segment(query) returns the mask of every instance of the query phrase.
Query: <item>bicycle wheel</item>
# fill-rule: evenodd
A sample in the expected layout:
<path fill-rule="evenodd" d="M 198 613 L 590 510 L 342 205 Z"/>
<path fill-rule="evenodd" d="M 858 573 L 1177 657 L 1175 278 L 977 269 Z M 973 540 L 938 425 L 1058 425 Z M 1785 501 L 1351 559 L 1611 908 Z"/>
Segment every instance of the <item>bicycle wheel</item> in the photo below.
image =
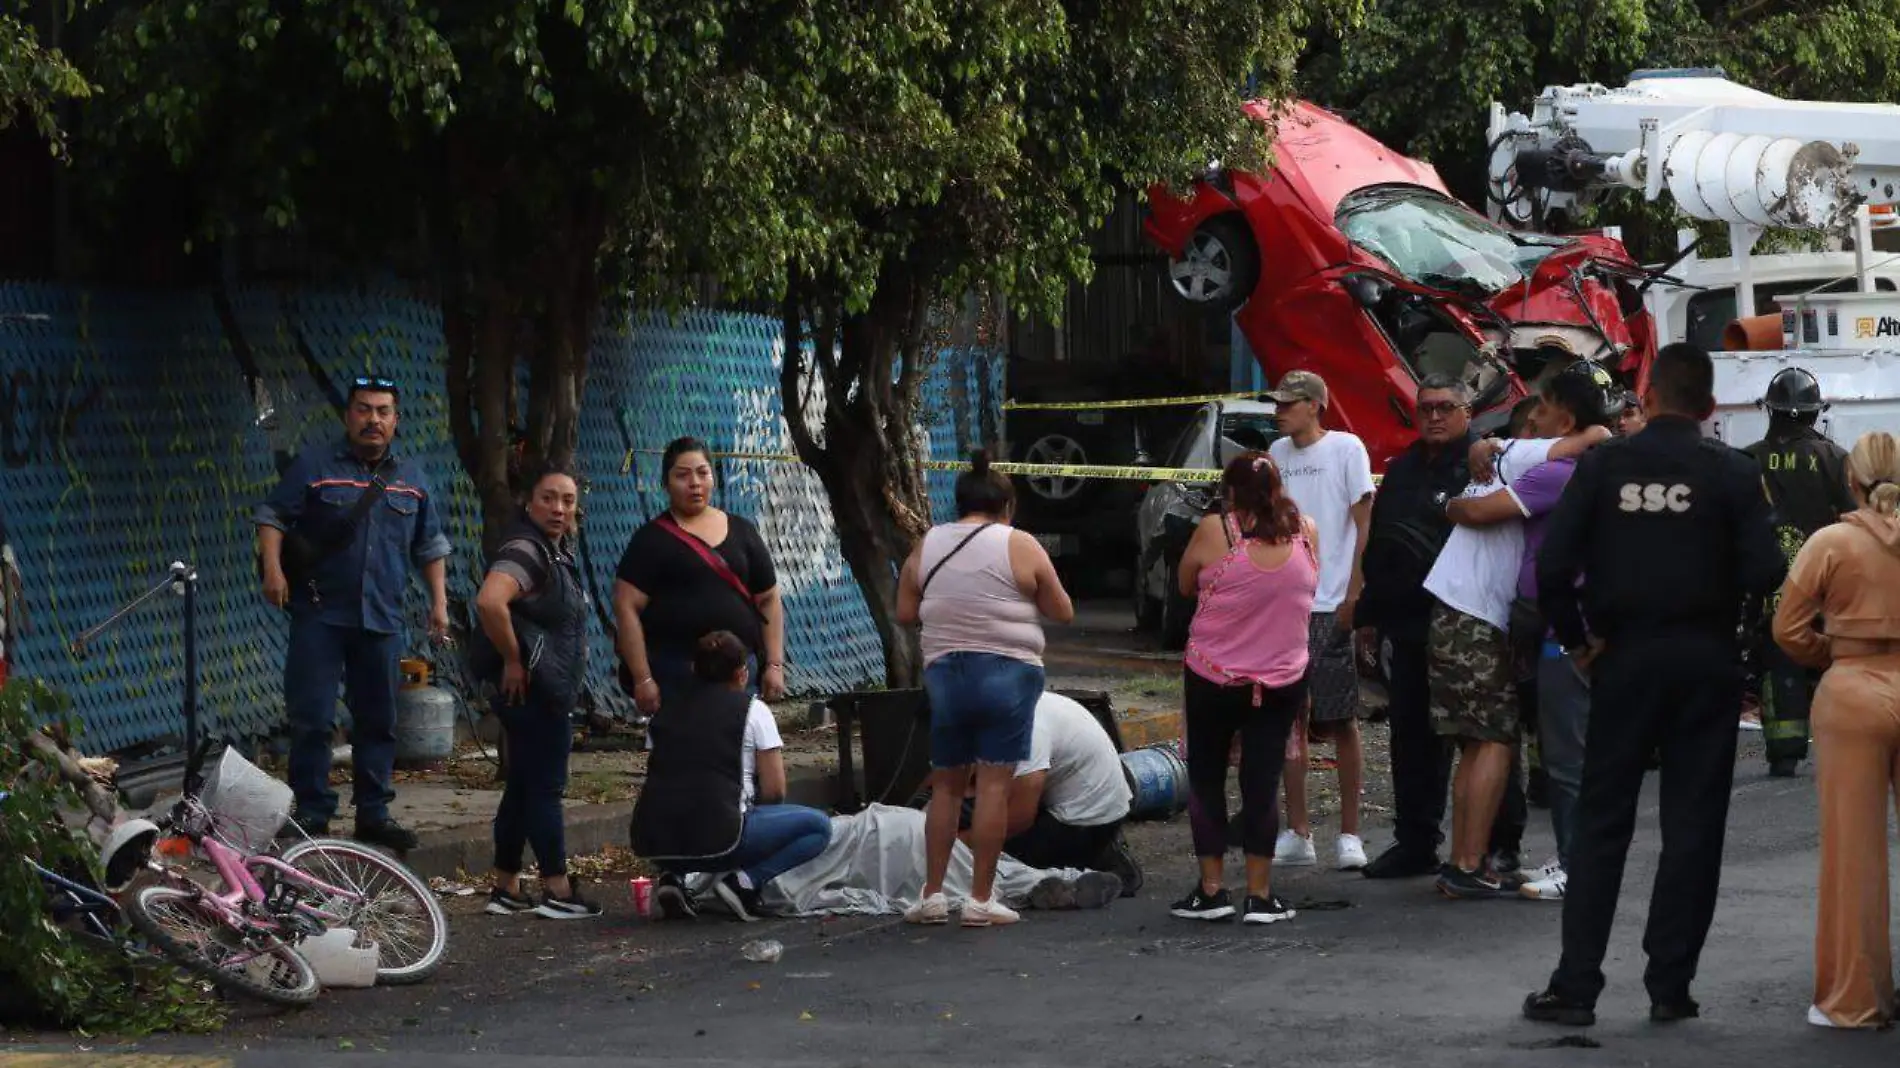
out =
<path fill-rule="evenodd" d="M 142 888 L 124 902 L 124 909 L 133 926 L 171 960 L 224 989 L 280 1005 L 297 1006 L 313 1002 L 320 992 L 320 983 L 309 962 L 272 932 L 245 933 L 234 929 L 201 902 L 199 892 L 168 885 L 154 885 Z"/>
<path fill-rule="evenodd" d="M 280 860 L 308 877 L 351 891 L 358 898 L 326 897 L 315 903 L 328 926 L 353 928 L 378 946 L 377 983 L 399 985 L 421 982 L 438 970 L 445 958 L 448 940 L 448 920 L 436 897 L 425 882 L 399 862 L 371 848 L 342 839 L 313 839 L 298 843 L 284 852 Z M 305 888 L 306 893 L 318 893 L 314 888 Z"/>

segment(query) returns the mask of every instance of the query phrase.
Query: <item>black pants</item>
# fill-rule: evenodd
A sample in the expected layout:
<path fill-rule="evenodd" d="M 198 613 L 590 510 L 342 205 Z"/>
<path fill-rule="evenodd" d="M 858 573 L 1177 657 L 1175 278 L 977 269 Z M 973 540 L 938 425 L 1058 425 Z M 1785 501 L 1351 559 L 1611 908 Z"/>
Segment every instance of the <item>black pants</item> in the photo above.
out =
<path fill-rule="evenodd" d="M 1435 852 L 1444 839 L 1443 825 L 1455 751 L 1453 740 L 1436 734 L 1431 725 L 1427 637 L 1422 631 L 1414 637 L 1396 634 L 1386 635 L 1391 647 L 1388 715 L 1395 815 L 1395 840 L 1408 850 Z M 1491 849 L 1515 852 L 1520 848 L 1528 814 L 1523 786 L 1521 746 L 1514 749 L 1510 776 L 1490 841 Z"/>
<path fill-rule="evenodd" d="M 1808 756 L 1809 718 L 1813 695 L 1819 676 L 1791 660 L 1772 640 L 1768 640 L 1763 648 L 1760 715 L 1766 758 L 1769 762 L 1798 761 Z"/>
<path fill-rule="evenodd" d="M 1549 984 L 1555 994 L 1593 1005 L 1605 984 L 1602 969 L 1636 817 L 1646 758 L 1660 748 L 1660 813 L 1662 852 L 1649 907 L 1644 947 L 1648 960 L 1644 983 L 1654 1002 L 1675 1002 L 1687 997 L 1715 910 L 1737 740 L 1735 721 L 1742 686 L 1735 635 L 1682 628 L 1613 637 L 1593 669 L 1590 716 L 1563 915 L 1563 956 Z"/>
<path fill-rule="evenodd" d="M 544 878 L 566 874 L 563 800 L 572 741 L 571 703 L 550 702 L 531 688 L 525 704 L 504 706 L 499 713 L 507 743 L 505 788 L 494 819 L 495 869 L 514 874 L 522 870 L 524 847 L 533 848 L 539 874 Z"/>
<path fill-rule="evenodd" d="M 1184 687 L 1186 758 L 1190 788 L 1189 815 L 1196 857 L 1224 857 L 1228 844 L 1226 784 L 1234 735 L 1240 735 L 1240 780 L 1243 851 L 1250 856 L 1273 856 L 1278 828 L 1278 792 L 1287 742 L 1295 719 L 1306 703 L 1307 687 L 1304 680 L 1279 689 L 1218 685 L 1185 668 Z"/>
<path fill-rule="evenodd" d="M 1120 829 L 1121 821 L 1086 827 L 1069 825 L 1059 820 L 1046 808 L 1041 808 L 1030 828 L 1004 842 L 1003 852 L 1031 867 L 1043 869 L 1067 868 L 1103 870 L 1102 858 Z"/>

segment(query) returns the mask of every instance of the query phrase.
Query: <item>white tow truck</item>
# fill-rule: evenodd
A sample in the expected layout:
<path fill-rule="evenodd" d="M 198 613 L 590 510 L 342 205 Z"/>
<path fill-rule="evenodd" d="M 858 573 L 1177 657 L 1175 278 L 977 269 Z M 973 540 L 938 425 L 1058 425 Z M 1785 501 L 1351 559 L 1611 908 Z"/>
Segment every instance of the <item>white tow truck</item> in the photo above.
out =
<path fill-rule="evenodd" d="M 1716 352 L 1718 411 L 1706 429 L 1729 444 L 1744 445 L 1761 438 L 1767 416 L 1755 406 L 1770 378 L 1783 367 L 1800 366 L 1814 373 L 1833 406 L 1822 418 L 1821 430 L 1846 446 L 1867 429 L 1900 429 L 1900 257 L 1873 251 L 1874 230 L 1894 225 L 1900 196 L 1900 105 L 1784 100 L 1732 81 L 1719 69 L 1637 71 L 1621 89 L 1595 84 L 1546 87 L 1526 116 L 1493 103 L 1488 129 L 1491 217 L 1522 227 L 1538 227 L 1622 189 L 1654 201 L 1667 192 L 1687 217 L 1728 224 L 1728 256 L 1701 258 L 1683 233 L 1684 256 L 1663 268 L 1645 296 L 1662 343 L 1691 339 Z M 1754 254 L 1755 245 L 1769 227 L 1819 232 L 1852 246 L 1849 252 Z"/>

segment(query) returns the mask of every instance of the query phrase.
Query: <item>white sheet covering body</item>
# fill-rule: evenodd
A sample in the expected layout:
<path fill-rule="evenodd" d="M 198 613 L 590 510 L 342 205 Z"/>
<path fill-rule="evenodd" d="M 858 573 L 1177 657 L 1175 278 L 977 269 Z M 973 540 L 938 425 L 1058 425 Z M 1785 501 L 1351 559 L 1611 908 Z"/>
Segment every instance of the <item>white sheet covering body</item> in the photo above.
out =
<path fill-rule="evenodd" d="M 925 824 L 923 811 L 873 804 L 860 813 L 832 818 L 833 833 L 828 847 L 814 860 L 780 876 L 762 890 L 762 905 L 776 915 L 811 915 L 834 914 L 869 915 L 900 914 L 920 898 L 925 875 Z M 1074 869 L 1044 870 L 1031 868 L 1006 855 L 999 860 L 995 888 L 996 896 L 1013 905 L 1022 902 L 1036 884 L 1048 877 L 1078 878 L 1083 872 Z M 972 853 L 964 843 L 955 844 L 944 888 L 953 908 L 968 898 L 972 876 Z"/>

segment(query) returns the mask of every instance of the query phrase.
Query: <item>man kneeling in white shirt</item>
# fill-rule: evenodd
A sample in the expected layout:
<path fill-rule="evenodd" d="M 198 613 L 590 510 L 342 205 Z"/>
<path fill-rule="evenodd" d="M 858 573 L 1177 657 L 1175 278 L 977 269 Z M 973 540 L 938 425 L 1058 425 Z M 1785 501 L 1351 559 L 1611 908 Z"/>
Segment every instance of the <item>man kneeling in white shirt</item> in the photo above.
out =
<path fill-rule="evenodd" d="M 1121 827 L 1130 810 L 1132 793 L 1124 767 L 1107 731 L 1082 704 L 1058 694 L 1044 692 L 1036 705 L 1030 757 L 1018 765 L 1009 793 L 1007 835 L 1003 852 L 1032 867 L 1048 869 L 1076 868 L 1111 872 L 1122 878 L 1122 896 L 1133 896 L 1140 886 L 1140 871 L 1122 841 Z"/>

